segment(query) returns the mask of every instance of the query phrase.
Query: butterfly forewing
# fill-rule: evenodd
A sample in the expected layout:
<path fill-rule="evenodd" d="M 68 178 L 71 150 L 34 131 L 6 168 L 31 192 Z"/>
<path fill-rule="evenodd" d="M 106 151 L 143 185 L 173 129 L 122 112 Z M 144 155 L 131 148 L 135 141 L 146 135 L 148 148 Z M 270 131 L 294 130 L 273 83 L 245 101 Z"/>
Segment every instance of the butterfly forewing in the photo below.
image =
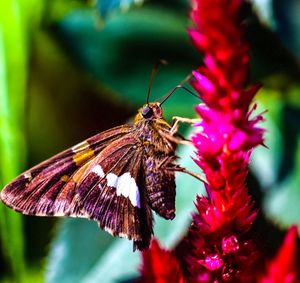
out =
<path fill-rule="evenodd" d="M 22 174 L 4 188 L 1 193 L 1 198 L 4 203 L 15 210 L 29 215 L 60 216 L 64 215 L 77 216 L 81 216 L 78 207 L 78 203 L 74 201 L 76 193 L 76 183 L 72 181 L 71 177 L 83 166 L 93 159 L 111 142 L 125 135 L 132 130 L 132 126 L 124 125 L 109 130 L 96 135 L 77 145 L 45 161 Z"/>

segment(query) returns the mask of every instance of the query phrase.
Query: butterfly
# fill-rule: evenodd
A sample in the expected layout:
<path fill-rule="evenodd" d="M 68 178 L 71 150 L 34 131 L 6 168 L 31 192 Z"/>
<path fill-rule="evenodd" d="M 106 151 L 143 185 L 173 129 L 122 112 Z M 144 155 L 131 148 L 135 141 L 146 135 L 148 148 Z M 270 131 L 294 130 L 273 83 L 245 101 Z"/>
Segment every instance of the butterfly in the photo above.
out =
<path fill-rule="evenodd" d="M 175 218 L 175 172 L 179 171 L 191 174 L 197 178 L 202 179 L 198 175 L 183 168 L 176 164 L 177 159 L 175 152 L 177 145 L 186 141 L 177 132 L 179 122 L 191 122 L 187 119 L 176 117 L 172 126 L 163 117 L 162 102 L 148 103 L 150 91 L 148 91 L 147 103 L 139 109 L 132 125 L 128 124 L 118 126 L 98 134 L 72 147 L 37 165 L 19 176 L 5 187 L 1 192 L 0 198 L 9 207 L 26 215 L 80 217 L 95 220 L 100 227 L 114 236 L 124 237 L 133 241 L 133 249 L 142 250 L 148 248 L 153 234 L 153 211 L 167 220 Z M 173 89 L 163 101 L 167 99 L 180 85 Z"/>

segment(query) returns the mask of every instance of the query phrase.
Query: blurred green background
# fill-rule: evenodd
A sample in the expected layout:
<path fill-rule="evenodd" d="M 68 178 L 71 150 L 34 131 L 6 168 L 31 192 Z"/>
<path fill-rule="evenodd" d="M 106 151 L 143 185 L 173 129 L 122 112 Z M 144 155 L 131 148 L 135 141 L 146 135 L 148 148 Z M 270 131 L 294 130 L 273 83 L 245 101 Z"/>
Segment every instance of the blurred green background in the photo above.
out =
<path fill-rule="evenodd" d="M 201 55 L 196 52 L 189 39 L 186 30 L 191 24 L 188 19 L 189 3 L 185 0 L 96 0 L 92 1 L 74 0 L 2 0 L 0 11 L 0 183 L 2 187 L 24 170 L 62 150 L 100 131 L 129 121 L 145 101 L 149 78 L 153 64 L 162 57 L 170 63 L 161 69 L 155 81 L 152 92 L 153 99 L 159 98 L 175 86 L 201 63 Z M 300 1 L 263 1 L 255 0 L 253 12 L 249 6 L 244 9 L 246 36 L 251 45 L 251 82 L 261 81 L 264 86 L 257 96 L 260 111 L 268 110 L 263 126 L 267 128 L 266 137 L 267 148 L 261 147 L 255 150 L 252 158 L 249 186 L 257 205 L 261 212 L 256 226 L 259 236 L 275 248 L 282 231 L 292 223 L 300 223 L 300 144 L 299 140 L 300 124 L 300 70 L 299 65 L 300 51 Z M 132 253 L 132 243 L 123 239 L 115 239 L 99 229 L 95 223 L 86 220 L 25 217 L 12 211 L 0 203 L 0 282 L 130 282 L 138 276 L 139 253 Z M 182 174 L 177 176 L 177 218 L 171 222 L 156 218 L 155 234 L 168 247 L 174 246 L 184 234 L 189 223 L 195 195 L 204 191 L 198 181 Z M 195 117 L 193 109 L 198 100 L 182 91 L 178 91 L 163 107 L 168 120 L 173 116 Z M 179 148 L 180 165 L 198 171 L 190 157 L 193 153 L 193 148 Z M 183 128 L 186 136 L 190 129 Z"/>

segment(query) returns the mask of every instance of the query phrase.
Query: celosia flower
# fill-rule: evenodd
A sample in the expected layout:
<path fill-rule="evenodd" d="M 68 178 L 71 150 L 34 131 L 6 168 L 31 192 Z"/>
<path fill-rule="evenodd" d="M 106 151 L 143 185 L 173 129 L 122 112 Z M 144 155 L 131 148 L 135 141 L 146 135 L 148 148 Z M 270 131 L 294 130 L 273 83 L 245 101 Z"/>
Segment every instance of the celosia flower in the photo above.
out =
<path fill-rule="evenodd" d="M 275 258 L 270 261 L 267 266 L 267 270 L 263 276 L 257 281 L 260 283 L 300 283 L 299 274 L 299 262 L 297 258 L 297 235 L 298 235 L 296 226 L 292 226 L 288 231 L 285 237 L 283 244 L 280 248 Z"/>
<path fill-rule="evenodd" d="M 139 282 L 144 283 L 154 283 L 152 282 L 159 283 L 182 283 L 184 282 L 180 268 L 174 253 L 166 250 L 160 247 L 157 241 L 153 239 L 150 246 L 149 250 L 143 252 L 143 264 L 141 268 L 141 273 L 142 275 Z"/>
<path fill-rule="evenodd" d="M 197 197 L 197 212 L 193 217 L 193 223 L 186 240 L 185 248 L 185 272 L 191 282 L 252 282 L 255 275 L 252 266 L 256 262 L 257 256 L 256 248 L 248 233 L 256 216 L 245 182 L 248 172 L 249 157 L 253 148 L 258 145 L 263 143 L 263 130 L 257 126 L 257 122 L 263 120 L 261 116 L 252 117 L 252 109 L 250 104 L 259 86 L 247 87 L 248 67 L 249 57 L 248 46 L 243 40 L 243 32 L 239 19 L 241 0 L 194 0 L 191 17 L 195 27 L 188 32 L 197 48 L 204 53 L 204 66 L 195 71 L 193 85 L 198 92 L 203 102 L 196 109 L 201 118 L 197 132 L 193 138 L 193 142 L 197 150 L 196 161 L 206 176 L 206 182 L 207 197 Z"/>
<path fill-rule="evenodd" d="M 187 235 L 176 250 L 176 256 L 180 264 L 180 268 L 173 253 L 160 249 L 157 242 L 154 242 L 149 251 L 143 252 L 142 282 L 178 282 L 184 278 L 184 282 L 195 283 L 247 282 L 272 283 L 300 283 L 296 270 L 296 227 L 290 229 L 283 246 L 275 259 L 268 264 L 266 276 L 261 275 L 263 264 L 258 269 L 258 257 L 259 253 L 251 235 L 251 229 L 257 213 L 253 208 L 253 204 L 246 185 L 250 155 L 256 146 L 263 144 L 263 136 L 264 130 L 256 125 L 263 119 L 261 115 L 254 116 L 255 105 L 251 106 L 252 100 L 258 89 L 259 85 L 247 86 L 249 55 L 249 47 L 243 39 L 243 31 L 240 21 L 240 11 L 242 0 L 193 0 L 193 7 L 191 16 L 194 26 L 189 33 L 198 50 L 204 54 L 204 66 L 193 72 L 194 78 L 192 83 L 203 102 L 196 108 L 201 120 L 196 126 L 196 133 L 193 137 L 193 142 L 197 150 L 195 160 L 206 176 L 205 188 L 208 196 L 198 196 L 196 200 L 197 211 L 193 216 L 193 221 Z"/>

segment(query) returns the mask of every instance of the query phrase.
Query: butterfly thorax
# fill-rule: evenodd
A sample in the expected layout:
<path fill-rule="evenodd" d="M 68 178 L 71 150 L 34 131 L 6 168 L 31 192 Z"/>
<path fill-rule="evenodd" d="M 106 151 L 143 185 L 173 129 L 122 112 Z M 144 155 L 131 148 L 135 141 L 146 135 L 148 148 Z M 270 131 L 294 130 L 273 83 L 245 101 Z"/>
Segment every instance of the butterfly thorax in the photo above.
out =
<path fill-rule="evenodd" d="M 174 154 L 177 145 L 168 138 L 170 134 L 171 127 L 164 118 L 161 106 L 157 103 L 149 103 L 140 108 L 137 115 L 135 116 L 135 120 L 134 127 L 139 139 L 143 145 L 148 154 L 158 153 L 161 152 L 165 154 Z"/>

